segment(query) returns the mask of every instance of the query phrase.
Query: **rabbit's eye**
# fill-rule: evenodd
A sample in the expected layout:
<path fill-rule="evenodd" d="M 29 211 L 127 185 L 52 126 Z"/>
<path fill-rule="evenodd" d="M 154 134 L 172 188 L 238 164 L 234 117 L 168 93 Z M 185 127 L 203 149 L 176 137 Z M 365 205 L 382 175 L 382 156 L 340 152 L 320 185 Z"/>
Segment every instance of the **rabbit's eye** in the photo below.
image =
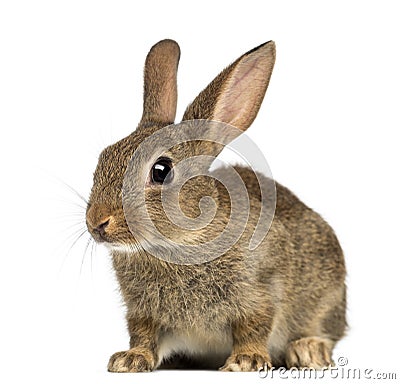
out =
<path fill-rule="evenodd" d="M 166 158 L 161 158 L 157 160 L 157 161 L 153 166 L 151 170 L 151 179 L 153 183 L 157 184 L 161 184 L 170 182 L 173 178 L 173 172 L 172 163 L 170 159 Z"/>

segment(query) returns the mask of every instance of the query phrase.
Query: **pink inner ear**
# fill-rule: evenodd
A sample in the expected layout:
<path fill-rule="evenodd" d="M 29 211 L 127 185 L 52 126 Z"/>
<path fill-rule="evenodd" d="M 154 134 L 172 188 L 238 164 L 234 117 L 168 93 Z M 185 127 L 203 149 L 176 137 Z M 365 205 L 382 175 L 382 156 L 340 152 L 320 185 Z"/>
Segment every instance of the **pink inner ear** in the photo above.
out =
<path fill-rule="evenodd" d="M 221 94 L 217 102 L 213 117 L 214 120 L 226 122 L 242 130 L 246 129 L 251 125 L 257 114 L 265 93 L 272 70 L 273 61 L 267 55 L 257 55 L 253 54 L 239 62 L 233 72 L 230 78 L 225 85 Z"/>

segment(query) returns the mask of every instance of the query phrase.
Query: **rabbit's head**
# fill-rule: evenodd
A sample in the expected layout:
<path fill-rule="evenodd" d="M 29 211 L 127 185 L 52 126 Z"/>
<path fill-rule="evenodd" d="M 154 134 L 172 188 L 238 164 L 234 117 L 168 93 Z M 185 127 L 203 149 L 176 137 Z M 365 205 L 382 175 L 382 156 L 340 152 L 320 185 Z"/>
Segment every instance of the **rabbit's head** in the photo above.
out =
<path fill-rule="evenodd" d="M 136 131 L 118 142 L 106 148 L 100 155 L 87 210 L 87 227 L 96 241 L 103 242 L 114 250 L 132 250 L 146 243 L 148 247 L 168 247 L 168 243 L 159 242 L 158 232 L 169 241 L 185 246 L 204 244 L 217 238 L 228 224 L 233 206 L 225 189 L 225 182 L 210 176 L 209 166 L 227 144 L 250 126 L 257 114 L 266 91 L 275 61 L 275 46 L 273 42 L 266 43 L 246 53 L 219 74 L 197 97 L 187 108 L 183 117 L 183 123 L 174 125 L 177 100 L 177 67 L 181 50 L 175 41 L 163 40 L 152 47 L 146 59 L 144 75 L 144 92 L 143 115 Z"/>

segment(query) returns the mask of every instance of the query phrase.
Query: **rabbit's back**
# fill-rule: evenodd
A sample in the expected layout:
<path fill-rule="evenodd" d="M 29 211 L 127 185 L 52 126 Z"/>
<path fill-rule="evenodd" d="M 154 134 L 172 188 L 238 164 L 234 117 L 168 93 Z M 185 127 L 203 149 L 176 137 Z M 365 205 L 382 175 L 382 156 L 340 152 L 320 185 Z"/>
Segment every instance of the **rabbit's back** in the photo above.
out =
<path fill-rule="evenodd" d="M 274 217 L 269 231 L 256 253 L 261 255 L 256 257 L 265 269 L 272 263 L 277 269 L 276 273 L 285 279 L 284 292 L 276 299 L 281 301 L 282 321 L 275 322 L 291 332 L 278 331 L 286 334 L 291 339 L 295 339 L 307 334 L 329 335 L 332 340 L 338 340 L 343 336 L 346 326 L 345 314 L 346 310 L 346 291 L 345 280 L 346 272 L 343 252 L 334 231 L 320 215 L 307 206 L 294 194 L 287 188 L 275 182 L 276 202 Z M 246 184 L 251 204 L 251 215 L 258 217 L 261 204 L 261 195 L 259 185 L 265 183 L 266 177 L 262 175 L 254 173 L 251 169 L 243 167 L 234 167 Z"/>

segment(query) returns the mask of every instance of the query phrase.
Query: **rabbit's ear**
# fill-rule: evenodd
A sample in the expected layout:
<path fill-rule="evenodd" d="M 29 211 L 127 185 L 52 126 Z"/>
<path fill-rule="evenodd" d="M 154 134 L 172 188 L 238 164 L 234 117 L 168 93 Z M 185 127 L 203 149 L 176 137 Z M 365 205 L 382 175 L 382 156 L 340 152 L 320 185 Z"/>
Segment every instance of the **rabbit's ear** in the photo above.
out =
<path fill-rule="evenodd" d="M 180 50 L 179 46 L 175 41 L 166 39 L 159 42 L 152 47 L 147 56 L 144 71 L 144 93 L 143 114 L 139 126 L 145 126 L 151 124 L 168 124 L 173 123 L 175 119 L 177 100 L 177 69 L 180 56 Z"/>
<path fill-rule="evenodd" d="M 219 74 L 197 97 L 187 108 L 182 120 L 205 119 L 224 122 L 234 126 L 243 131 L 249 127 L 255 118 L 258 112 L 268 86 L 275 60 L 275 45 L 273 40 L 257 47 L 246 53 Z"/>

